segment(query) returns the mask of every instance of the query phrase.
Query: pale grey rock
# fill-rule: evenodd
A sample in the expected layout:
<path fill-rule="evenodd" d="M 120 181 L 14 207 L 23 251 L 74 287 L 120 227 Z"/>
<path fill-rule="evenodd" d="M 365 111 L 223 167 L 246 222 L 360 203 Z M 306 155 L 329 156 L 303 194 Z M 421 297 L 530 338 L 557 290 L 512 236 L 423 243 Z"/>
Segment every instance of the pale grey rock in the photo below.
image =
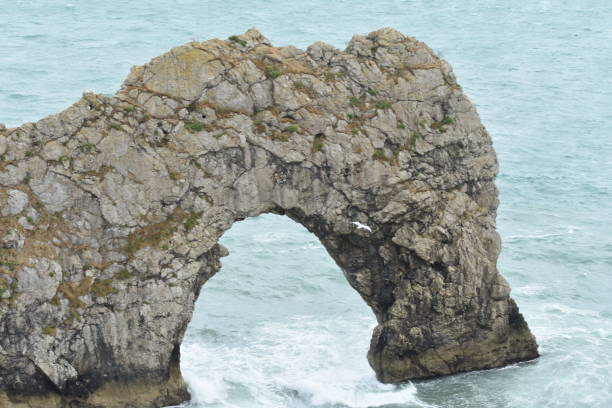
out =
<path fill-rule="evenodd" d="M 333 57 L 340 53 L 338 49 L 329 44 L 319 41 L 313 44 L 307 48 L 307 52 L 309 56 L 316 60 L 321 60 L 326 63 L 326 64 L 330 62 Z"/>
<path fill-rule="evenodd" d="M 37 222 L 40 218 L 40 213 L 36 210 L 33 208 L 28 208 L 26 211 L 26 216 L 34 222 Z"/>
<path fill-rule="evenodd" d="M 285 214 L 314 232 L 378 319 L 367 357 L 379 380 L 389 383 L 496 367 L 537 357 L 537 345 L 496 266 L 501 244 L 494 225 L 499 196 L 494 182 L 498 166 L 490 138 L 468 98 L 460 91 L 450 66 L 423 44 L 389 28 L 353 38 L 344 52 L 320 42 L 303 51 L 291 46 L 276 48 L 253 28 L 232 41 L 213 40 L 182 45 L 140 67 L 134 67 L 116 96 L 87 93 L 68 110 L 16 129 L 0 129 L 0 247 L 0 406 L 66 408 L 150 408 L 177 404 L 190 397 L 180 372 L 180 345 L 201 286 L 221 268 L 220 258 L 229 254 L 217 241 L 236 221 L 266 213 Z M 356 229 L 353 220 L 371 226 L 372 232 Z"/>
<path fill-rule="evenodd" d="M 55 140 L 48 143 L 47 144 L 42 152 L 42 156 L 45 160 L 50 161 L 60 161 L 63 157 L 67 157 L 68 151 L 64 145 L 58 141 Z"/>
<path fill-rule="evenodd" d="M 2 248 L 9 249 L 19 249 L 23 248 L 25 239 L 21 233 L 15 229 L 11 229 L 1 240 Z"/>
<path fill-rule="evenodd" d="M 29 231 L 31 231 L 35 229 L 35 226 L 31 223 L 30 222 L 27 217 L 22 217 L 19 217 L 18 222 L 23 228 Z"/>
<path fill-rule="evenodd" d="M 0 185 L 8 187 L 16 185 L 22 182 L 25 178 L 28 173 L 27 168 L 27 164 L 23 162 L 19 162 L 19 164 L 15 166 L 14 164 L 9 164 L 3 167 L 5 168 L 0 167 Z"/>
<path fill-rule="evenodd" d="M 36 300 L 50 300 L 55 294 L 62 279 L 62 270 L 60 266 L 57 262 L 43 258 L 30 258 L 28 264 L 29 266 L 24 267 L 18 271 L 16 276 L 17 282 L 17 292 L 22 293 L 24 297 L 29 298 L 23 303 L 30 303 Z"/>
<path fill-rule="evenodd" d="M 221 82 L 220 84 L 213 88 L 206 90 L 202 95 L 201 99 L 211 104 L 218 109 L 237 112 L 241 112 L 247 114 L 253 114 L 253 100 L 240 91 L 237 86 L 227 82 Z M 251 71 L 255 71 L 252 68 Z"/>
<path fill-rule="evenodd" d="M 269 82 L 262 82 L 260 83 L 256 83 L 252 86 L 251 90 L 255 110 L 259 112 L 264 110 L 269 107 L 273 105 L 274 101 L 272 95 L 272 84 Z"/>
<path fill-rule="evenodd" d="M 0 134 L 0 156 L 5 154 L 7 150 L 7 139 L 5 136 L 1 136 Z"/>
<path fill-rule="evenodd" d="M 34 179 L 30 184 L 32 190 L 38 199 L 43 203 L 48 211 L 54 213 L 63 211 L 70 205 L 71 201 L 79 196 L 78 191 L 74 185 L 70 182 L 68 178 L 51 173 L 47 173 L 42 179 Z"/>
<path fill-rule="evenodd" d="M 3 216 L 8 216 L 20 214 L 28 204 L 28 196 L 23 192 L 19 190 L 8 190 L 7 195 L 9 196 L 4 200 L 2 202 L 2 206 L 0 210 L 0 214 Z"/>

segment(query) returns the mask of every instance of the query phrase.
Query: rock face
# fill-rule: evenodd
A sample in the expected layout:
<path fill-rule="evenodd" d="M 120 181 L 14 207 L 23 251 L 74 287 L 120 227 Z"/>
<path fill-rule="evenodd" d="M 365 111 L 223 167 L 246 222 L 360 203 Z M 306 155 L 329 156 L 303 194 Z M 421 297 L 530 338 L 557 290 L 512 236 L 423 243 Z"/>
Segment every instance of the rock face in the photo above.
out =
<path fill-rule="evenodd" d="M 236 221 L 270 212 L 287 215 L 316 234 L 352 285 L 374 311 L 378 321 L 367 356 L 380 381 L 390 383 L 495 367 L 538 357 L 537 345 L 495 265 L 501 245 L 495 228 L 497 163 L 491 140 L 471 103 L 463 94 L 447 62 L 436 57 L 427 46 L 390 28 L 354 37 L 344 52 L 324 43 L 315 43 L 305 51 L 290 46 L 276 48 L 255 29 L 229 39 L 186 44 L 135 68 L 114 97 L 89 93 L 62 113 L 12 129 L 0 128 L 0 407 L 161 407 L 190 398 L 179 369 L 180 345 L 201 286 L 218 271 L 226 251 L 217 241 Z M 369 225 L 372 231 L 355 228 L 354 221 Z"/>

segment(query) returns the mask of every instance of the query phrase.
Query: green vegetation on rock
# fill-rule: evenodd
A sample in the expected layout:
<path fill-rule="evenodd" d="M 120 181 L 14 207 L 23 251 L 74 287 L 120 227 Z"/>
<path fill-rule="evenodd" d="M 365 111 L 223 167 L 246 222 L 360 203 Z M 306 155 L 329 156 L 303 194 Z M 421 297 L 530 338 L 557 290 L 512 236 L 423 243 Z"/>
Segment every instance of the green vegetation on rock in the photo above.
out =
<path fill-rule="evenodd" d="M 266 77 L 273 80 L 279 77 L 282 73 L 276 66 L 272 65 L 268 65 L 265 69 L 265 73 Z"/>
<path fill-rule="evenodd" d="M 201 122 L 197 121 L 194 121 L 188 120 L 184 122 L 185 126 L 185 128 L 191 131 L 197 132 L 201 131 L 205 129 L 205 124 Z"/>
<path fill-rule="evenodd" d="M 314 138 L 313 142 L 312 151 L 314 152 L 318 152 L 323 151 L 325 143 L 325 136 L 322 134 L 317 134 Z"/>
<path fill-rule="evenodd" d="M 349 99 L 350 104 L 354 106 L 359 106 L 363 105 L 363 101 L 359 98 L 354 96 Z"/>
<path fill-rule="evenodd" d="M 186 218 L 183 224 L 185 230 L 189 232 L 190 231 L 198 225 L 201 215 L 202 217 L 202 212 L 190 212 Z"/>
<path fill-rule="evenodd" d="M 95 147 L 93 143 L 89 142 L 86 142 L 81 145 L 81 151 L 84 153 L 90 153 L 94 151 L 96 147 Z"/>
<path fill-rule="evenodd" d="M 388 101 L 386 101 L 380 100 L 375 103 L 376 108 L 378 109 L 385 110 L 391 108 L 392 104 Z"/>
<path fill-rule="evenodd" d="M 239 44 L 244 47 L 245 45 L 246 47 L 247 43 L 245 40 L 241 39 L 237 36 L 235 35 L 233 35 L 228 38 L 230 41 L 235 42 Z"/>
<path fill-rule="evenodd" d="M 381 161 L 389 161 L 389 159 L 386 155 L 383 149 L 375 149 L 375 150 L 372 156 L 375 159 Z"/>
<path fill-rule="evenodd" d="M 53 337 L 55 337 L 57 333 L 57 329 L 55 327 L 51 327 L 47 326 L 42 329 L 42 332 L 47 335 Z"/>
<path fill-rule="evenodd" d="M 112 286 L 112 279 L 96 279 L 91 286 L 91 290 L 96 296 L 100 297 L 104 297 L 109 295 L 118 293 L 118 290 Z"/>

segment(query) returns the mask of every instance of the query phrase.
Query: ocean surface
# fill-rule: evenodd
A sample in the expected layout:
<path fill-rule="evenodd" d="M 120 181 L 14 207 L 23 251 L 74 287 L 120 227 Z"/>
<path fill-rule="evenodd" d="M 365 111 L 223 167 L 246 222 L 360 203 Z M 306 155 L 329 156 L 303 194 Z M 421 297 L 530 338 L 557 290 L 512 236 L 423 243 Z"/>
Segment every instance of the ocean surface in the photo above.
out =
<path fill-rule="evenodd" d="M 375 318 L 313 235 L 286 217 L 267 215 L 237 223 L 221 240 L 231 251 L 221 271 L 204 286 L 182 348 L 182 367 L 194 397 L 188 407 L 354 408 L 363 407 L 407 408 L 412 407 L 612 407 L 612 73 L 612 3 L 608 0 L 550 0 L 517 2 L 493 0 L 265 1 L 142 0 L 135 2 L 118 1 L 0 0 L 0 121 L 12 127 L 60 111 L 76 101 L 84 89 L 113 94 L 134 64 L 141 64 L 172 47 L 194 39 L 225 38 L 256 25 L 276 45 L 292 44 L 303 48 L 320 39 L 343 49 L 352 35 L 390 26 L 425 42 L 450 63 L 493 138 L 502 168 L 498 180 L 501 196 L 498 225 L 504 244 L 498 266 L 513 288 L 513 294 L 539 342 L 542 357 L 536 361 L 485 372 L 477 372 L 399 386 L 377 384 L 365 357 Z"/>

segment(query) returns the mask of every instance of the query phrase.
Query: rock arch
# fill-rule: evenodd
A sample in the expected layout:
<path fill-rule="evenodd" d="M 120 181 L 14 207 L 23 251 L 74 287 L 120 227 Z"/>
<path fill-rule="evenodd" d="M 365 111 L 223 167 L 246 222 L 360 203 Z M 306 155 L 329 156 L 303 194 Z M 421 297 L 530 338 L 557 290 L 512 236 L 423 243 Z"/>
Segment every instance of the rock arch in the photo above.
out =
<path fill-rule="evenodd" d="M 376 314 L 378 322 L 367 358 L 381 381 L 390 383 L 494 367 L 537 357 L 537 345 L 509 293 L 509 286 L 495 268 L 501 242 L 495 229 L 497 163 L 491 141 L 470 101 L 462 94 L 449 65 L 421 43 L 389 28 L 353 38 L 344 52 L 319 42 L 302 51 L 292 46 L 276 48 L 254 29 L 226 41 L 214 40 L 180 46 L 133 70 L 115 96 L 85 93 L 82 99 L 62 113 L 12 129 L 0 128 L 0 247 L 0 401 L 9 406 L 160 407 L 189 398 L 179 370 L 179 347 L 201 286 L 220 268 L 225 250 L 216 241 L 235 221 L 269 212 L 286 214 L 317 235 L 350 282 Z M 353 220 L 368 225 L 373 231 L 355 228 Z"/>

